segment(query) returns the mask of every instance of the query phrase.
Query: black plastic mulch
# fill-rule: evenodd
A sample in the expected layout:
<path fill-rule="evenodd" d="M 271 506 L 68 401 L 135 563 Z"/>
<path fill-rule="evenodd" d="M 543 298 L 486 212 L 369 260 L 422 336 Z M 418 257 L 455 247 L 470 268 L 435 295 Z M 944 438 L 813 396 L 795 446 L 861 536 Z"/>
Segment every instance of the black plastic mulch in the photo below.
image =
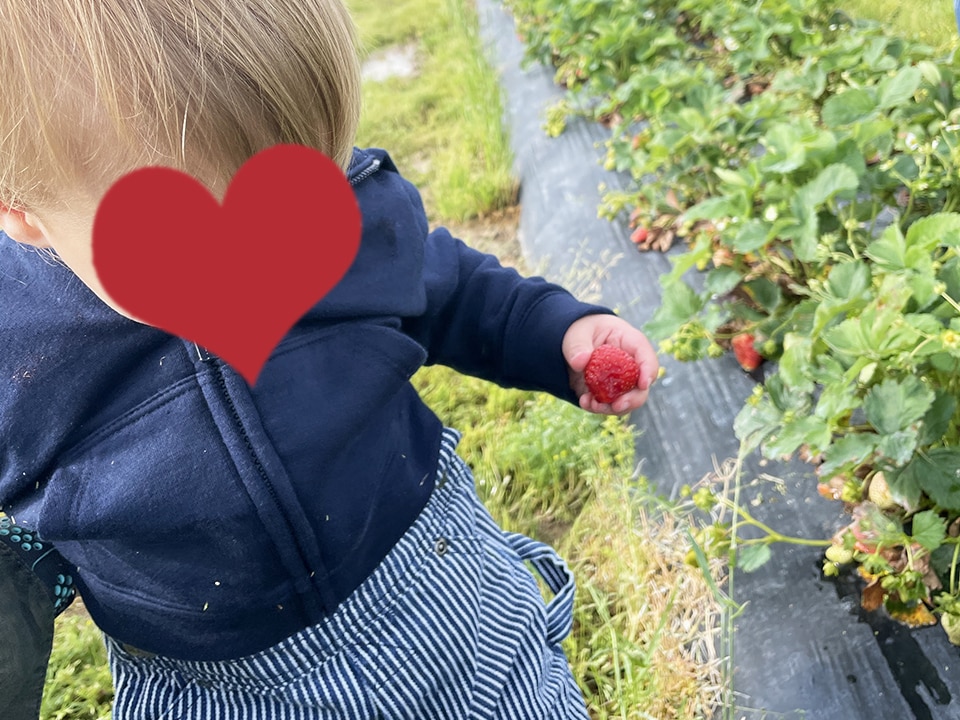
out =
<path fill-rule="evenodd" d="M 736 622 L 734 637 L 736 719 L 779 718 L 821 720 L 960 720 L 960 649 L 950 645 L 940 627 L 909 630 L 878 613 L 864 614 L 859 607 L 859 589 L 853 579 L 831 582 L 821 577 L 822 549 L 790 545 L 773 546 L 773 560 L 754 573 L 735 574 L 735 600 L 748 606 Z M 600 299 L 638 327 L 649 319 L 660 301 L 659 276 L 670 268 L 669 254 L 636 252 L 625 226 L 597 218 L 601 182 L 614 189 L 627 180 L 600 167 L 607 131 L 599 125 L 575 119 L 558 139 L 545 136 L 543 111 L 564 94 L 553 82 L 553 70 L 540 66 L 522 67 L 523 50 L 510 15 L 496 0 L 477 0 L 482 36 L 505 91 L 506 117 L 521 185 L 520 239 L 527 262 L 548 278 L 574 287 L 597 266 L 609 266 L 610 255 L 622 255 L 598 283 Z M 665 494 L 674 498 L 683 484 L 695 484 L 719 462 L 737 455 L 738 445 L 732 429 L 733 420 L 755 383 L 729 356 L 719 360 L 685 364 L 661 357 L 668 374 L 655 385 L 648 404 L 631 418 L 638 430 L 636 445 L 642 472 Z M 762 463 L 754 456 L 745 463 L 744 478 L 748 480 L 765 473 L 780 480 L 760 483 L 761 500 L 750 512 L 786 535 L 827 539 L 845 523 L 839 505 L 819 498 L 810 466 L 799 463 Z"/>

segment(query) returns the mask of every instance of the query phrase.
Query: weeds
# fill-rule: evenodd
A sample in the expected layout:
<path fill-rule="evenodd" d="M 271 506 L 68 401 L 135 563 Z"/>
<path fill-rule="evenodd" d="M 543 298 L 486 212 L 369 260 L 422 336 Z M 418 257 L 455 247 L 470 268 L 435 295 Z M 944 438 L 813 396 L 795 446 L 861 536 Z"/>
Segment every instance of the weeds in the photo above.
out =
<path fill-rule="evenodd" d="M 873 20 L 882 23 L 890 32 L 914 39 L 927 44 L 942 52 L 949 50 L 957 41 L 957 26 L 952 3 L 948 0 L 929 1 L 919 5 L 901 0 L 844 0 L 838 4 L 848 13 L 856 17 Z"/>
<path fill-rule="evenodd" d="M 42 720 L 105 720 L 110 717 L 113 694 L 111 678 L 106 662 L 106 654 L 99 632 L 84 611 L 79 607 L 70 609 L 57 620 L 53 648 L 48 670 L 41 714 Z"/>
<path fill-rule="evenodd" d="M 415 44 L 419 70 L 415 77 L 364 83 L 364 111 L 358 134 L 358 144 L 386 147 L 406 177 L 420 189 L 433 220 L 464 220 L 515 204 L 517 185 L 511 173 L 512 157 L 501 124 L 502 104 L 499 80 L 483 58 L 475 14 L 465 9 L 464 0 L 401 0 L 385 5 L 377 0 L 351 0 L 350 6 L 358 24 L 365 54 L 393 45 Z"/>

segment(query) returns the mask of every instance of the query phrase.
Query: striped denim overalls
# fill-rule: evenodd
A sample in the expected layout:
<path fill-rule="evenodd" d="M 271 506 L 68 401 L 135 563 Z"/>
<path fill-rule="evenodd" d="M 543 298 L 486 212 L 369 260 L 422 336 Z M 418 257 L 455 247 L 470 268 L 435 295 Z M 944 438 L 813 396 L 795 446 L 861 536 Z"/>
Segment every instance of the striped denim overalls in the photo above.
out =
<path fill-rule="evenodd" d="M 106 641 L 116 689 L 114 716 L 117 720 L 388 720 L 587 719 L 585 704 L 559 643 L 571 630 L 574 581 L 566 565 L 547 545 L 499 529 L 477 497 L 469 469 L 454 451 L 459 435 L 448 429 L 443 437 L 437 487 L 420 517 L 375 571 L 329 618 L 260 653 L 233 661 L 203 662 L 180 661 L 131 651 L 109 637 Z M 534 566 L 555 595 L 546 606 L 526 561 Z"/>

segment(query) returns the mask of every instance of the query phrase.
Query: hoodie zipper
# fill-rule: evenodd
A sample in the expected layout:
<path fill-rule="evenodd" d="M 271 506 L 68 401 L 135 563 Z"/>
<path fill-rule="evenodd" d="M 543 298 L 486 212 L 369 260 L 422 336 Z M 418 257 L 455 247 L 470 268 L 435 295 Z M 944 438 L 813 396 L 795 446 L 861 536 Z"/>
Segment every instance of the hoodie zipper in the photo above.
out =
<path fill-rule="evenodd" d="M 233 419 L 235 427 L 241 438 L 258 474 L 274 505 L 282 516 L 297 555 L 303 573 L 313 579 L 319 568 L 313 566 L 295 528 L 289 521 L 285 507 L 268 472 L 259 459 L 253 442 L 245 430 L 240 413 L 229 393 L 222 363 L 213 359 L 212 365 L 220 392 Z M 326 588 L 314 586 L 314 591 L 319 593 L 320 603 L 326 610 L 330 610 L 333 599 Z M 312 615 L 308 606 L 304 608 L 308 615 Z M 295 585 L 295 591 L 300 594 Z"/>
<path fill-rule="evenodd" d="M 282 518 L 300 565 L 300 569 L 287 568 L 295 578 L 305 576 L 314 577 L 319 568 L 314 568 L 295 528 L 289 521 L 285 507 L 269 474 L 258 457 L 255 446 L 244 427 L 241 415 L 229 392 L 222 363 L 217 357 L 196 343 L 191 343 L 196 351 L 199 361 L 209 366 L 216 379 L 216 384 L 225 407 L 233 421 L 233 426 L 240 437 L 264 489 Z M 327 588 L 315 585 L 313 591 L 318 593 L 320 603 L 326 611 L 334 601 Z M 305 602 L 303 608 L 307 615 L 312 617 L 315 615 Z M 303 603 L 304 599 L 301 591 L 296 588 L 299 582 L 295 582 L 295 590 Z"/>
<path fill-rule="evenodd" d="M 281 515 L 285 518 L 284 506 L 270 476 L 258 458 L 254 445 L 243 426 L 241 415 L 230 395 L 222 367 L 215 356 L 208 352 L 197 343 L 192 343 L 200 361 L 211 365 L 222 397 L 232 417 L 249 455 L 268 494 Z M 351 186 L 355 187 L 380 169 L 381 161 L 373 156 L 364 168 L 347 179 Z M 287 522 L 287 526 L 302 567 L 307 572 L 312 574 L 313 569 L 294 527 Z M 329 598 L 323 598 L 325 606 L 329 602 Z"/>
<path fill-rule="evenodd" d="M 239 413 L 229 394 L 222 368 L 216 361 L 215 357 L 194 341 L 194 347 L 201 362 L 212 362 L 221 392 L 228 406 L 241 433 L 243 440 L 270 495 L 278 507 L 282 509 L 282 504 L 269 476 L 257 458 L 253 443 L 243 429 Z M 381 162 L 378 158 L 372 157 L 364 168 L 348 179 L 351 186 L 355 186 L 379 170 Z M 304 554 L 298 544 L 298 551 L 303 559 Z"/>
<path fill-rule="evenodd" d="M 370 161 L 369 165 L 348 180 L 351 186 L 356 186 L 368 177 L 376 172 L 380 168 L 381 162 L 379 159 L 374 157 Z"/>

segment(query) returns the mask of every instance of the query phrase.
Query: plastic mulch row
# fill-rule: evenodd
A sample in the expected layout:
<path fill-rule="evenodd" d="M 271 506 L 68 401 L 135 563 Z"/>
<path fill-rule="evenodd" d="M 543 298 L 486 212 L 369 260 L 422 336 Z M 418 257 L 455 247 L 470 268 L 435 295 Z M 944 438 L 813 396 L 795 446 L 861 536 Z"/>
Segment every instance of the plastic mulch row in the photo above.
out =
<path fill-rule="evenodd" d="M 853 580 L 828 581 L 821 574 L 822 549 L 792 545 L 773 546 L 773 559 L 754 573 L 735 573 L 735 600 L 748 606 L 735 623 L 733 686 L 737 720 L 776 718 L 820 720 L 960 720 L 960 649 L 951 645 L 939 627 L 910 630 L 878 612 L 867 614 L 860 609 L 858 584 Z M 651 317 L 660 300 L 659 276 L 670 269 L 669 254 L 635 252 L 625 226 L 597 218 L 601 182 L 613 189 L 625 186 L 627 179 L 600 167 L 607 130 L 586 120 L 574 119 L 559 138 L 548 138 L 543 129 L 545 108 L 563 96 L 550 68 L 537 65 L 526 67 L 512 17 L 496 0 L 477 0 L 482 37 L 505 92 L 505 125 L 510 135 L 521 192 L 520 242 L 529 265 L 548 278 L 567 284 L 598 266 L 608 266 L 597 285 L 601 303 L 617 308 L 621 315 L 639 327 Z M 638 431 L 635 445 L 642 472 L 665 495 L 675 497 L 683 484 L 693 484 L 714 470 L 715 463 L 737 456 L 738 446 L 731 424 L 755 382 L 730 357 L 687 364 L 661 357 L 668 374 L 654 386 L 649 402 L 631 418 Z M 744 464 L 745 481 L 766 474 L 780 481 L 761 483 L 762 500 L 750 512 L 783 534 L 811 538 L 828 538 L 845 523 L 838 504 L 818 497 L 811 466 L 798 462 L 774 463 L 751 457 Z M 621 256 L 610 267 L 610 256 Z"/>

